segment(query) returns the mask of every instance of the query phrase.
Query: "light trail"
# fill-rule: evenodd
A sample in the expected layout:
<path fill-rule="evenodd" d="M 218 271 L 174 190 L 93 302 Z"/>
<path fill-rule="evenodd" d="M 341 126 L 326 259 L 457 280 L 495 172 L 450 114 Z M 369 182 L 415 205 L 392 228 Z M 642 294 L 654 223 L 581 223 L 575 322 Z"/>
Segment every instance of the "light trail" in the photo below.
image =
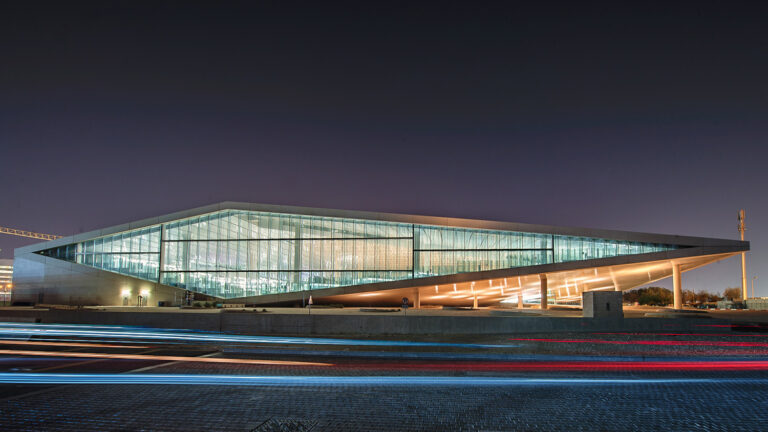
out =
<path fill-rule="evenodd" d="M 661 345 L 684 346 L 711 346 L 734 347 L 768 347 L 768 343 L 762 342 L 740 342 L 718 341 L 656 341 L 648 340 L 626 341 L 619 341 L 595 339 L 557 339 L 535 338 L 510 338 L 510 340 L 519 341 L 530 341 L 556 343 L 584 343 L 605 344 L 628 345 Z"/>
<path fill-rule="evenodd" d="M 142 349 L 150 348 L 150 346 L 130 345 L 118 345 L 94 343 L 66 342 L 31 341 L 11 340 L 0 340 L 0 344 L 7 345 L 24 345 L 47 346 L 56 346 L 79 347 L 113 348 L 119 348 Z"/>
<path fill-rule="evenodd" d="M 233 343 L 254 343 L 310 345 L 386 346 L 416 346 L 478 348 L 510 348 L 516 345 L 502 345 L 426 342 L 370 340 L 323 338 L 234 335 L 207 333 L 197 333 L 172 330 L 143 329 L 134 327 L 122 327 L 112 328 L 104 326 L 62 326 L 46 324 L 28 324 L 0 323 L 0 335 L 10 335 L 31 337 L 36 336 L 63 336 L 76 337 L 126 339 L 142 339 L 172 341 L 184 341 L 200 343 L 224 342 Z"/>
<path fill-rule="evenodd" d="M 519 362 L 532 361 L 584 361 L 589 362 L 612 361 L 680 361 L 684 360 L 695 361 L 721 361 L 725 356 L 730 361 L 760 359 L 754 354 L 768 354 L 768 350 L 763 349 L 737 350 L 715 350 L 703 351 L 699 349 L 689 349 L 681 348 L 674 350 L 673 355 L 667 351 L 629 351 L 625 354 L 611 353 L 603 353 L 599 355 L 555 354 L 514 353 L 482 352 L 461 352 L 387 351 L 329 350 L 277 348 L 228 348 L 223 349 L 222 354 L 237 353 L 246 354 L 252 356 L 285 356 L 345 358 L 366 361 L 371 360 L 381 362 L 406 362 L 410 361 L 429 362 L 455 361 L 460 362 L 493 361 Z"/>
<path fill-rule="evenodd" d="M 736 328 L 749 328 L 768 329 L 768 327 L 767 326 L 755 325 L 749 325 L 729 324 L 697 324 L 696 327 L 713 327 Z"/>
<path fill-rule="evenodd" d="M 730 337 L 734 336 L 739 337 L 768 337 L 768 335 L 764 334 L 754 335 L 756 334 L 743 334 L 721 333 L 656 333 L 622 332 L 603 332 L 601 333 L 591 333 L 597 335 L 629 335 L 633 336 L 646 335 L 669 336 L 694 336 L 717 337 Z"/>
<path fill-rule="evenodd" d="M 149 355 L 139 354 L 118 354 L 96 353 L 68 352 L 44 351 L 8 350 L 0 350 L 0 354 L 10 355 L 29 356 L 62 357 L 131 360 L 165 361 L 184 362 L 213 363 L 225 363 L 244 364 L 267 365 L 294 366 L 331 366 L 334 364 L 328 363 L 291 361 L 271 360 L 239 359 L 200 357 L 168 356 Z"/>
<path fill-rule="evenodd" d="M 430 376 L 261 376 L 235 375 L 178 375 L 156 374 L 88 374 L 0 373 L 0 383 L 15 384 L 110 384 L 202 385 L 249 386 L 432 386 L 538 386 L 605 385 L 666 384 L 670 385 L 727 383 L 768 384 L 768 379 L 710 378 L 644 379 L 640 378 L 625 379 L 617 378 L 515 378 L 493 377 L 452 377 Z"/>
<path fill-rule="evenodd" d="M 401 370 L 434 370 L 502 372 L 519 372 L 542 371 L 552 372 L 573 371 L 615 372 L 626 371 L 759 371 L 768 370 L 768 361 L 743 360 L 723 361 L 689 361 L 667 360 L 665 361 L 583 361 L 499 362 L 459 362 L 407 363 L 371 363 L 355 365 L 344 365 L 340 367 L 352 369 Z"/>
<path fill-rule="evenodd" d="M 34 342 L 74 342 L 78 343 L 84 341 L 88 342 L 90 339 L 74 338 L 66 338 L 57 337 L 51 338 L 39 337 L 35 337 Z M 158 341 L 141 340 L 141 344 L 154 345 L 155 349 L 159 345 L 182 345 L 186 342 Z M 94 342 L 110 344 L 120 344 L 120 346 L 126 346 L 125 344 L 129 343 L 132 341 L 124 340 L 100 339 Z M 7 337 L 3 340 L 14 341 L 28 341 L 30 337 Z"/>

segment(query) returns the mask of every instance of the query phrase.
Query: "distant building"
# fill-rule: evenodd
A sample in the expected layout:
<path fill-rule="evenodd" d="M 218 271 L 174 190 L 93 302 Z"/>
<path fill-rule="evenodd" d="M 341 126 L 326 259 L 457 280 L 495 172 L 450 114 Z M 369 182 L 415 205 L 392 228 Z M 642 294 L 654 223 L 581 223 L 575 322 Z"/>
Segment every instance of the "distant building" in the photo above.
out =
<path fill-rule="evenodd" d="M 11 299 L 12 280 L 13 272 L 13 259 L 0 259 L 0 302 L 8 303 Z"/>
<path fill-rule="evenodd" d="M 15 249 L 14 303 L 41 303 L 123 305 L 180 303 L 189 290 L 196 298 L 251 305 L 302 304 L 312 295 L 315 304 L 336 303 L 351 305 L 399 305 L 405 297 L 410 305 L 486 306 L 502 303 L 537 303 L 544 307 L 551 303 L 579 301 L 583 292 L 599 290 L 626 290 L 674 275 L 679 289 L 681 273 L 749 250 L 749 243 L 741 241 L 593 229 L 586 229 L 449 218 L 239 203 L 223 203 L 103 229 Z"/>
<path fill-rule="evenodd" d="M 761 298 L 753 298 L 745 300 L 745 305 L 746 309 L 755 310 L 768 310 L 768 298 L 763 297 Z"/>

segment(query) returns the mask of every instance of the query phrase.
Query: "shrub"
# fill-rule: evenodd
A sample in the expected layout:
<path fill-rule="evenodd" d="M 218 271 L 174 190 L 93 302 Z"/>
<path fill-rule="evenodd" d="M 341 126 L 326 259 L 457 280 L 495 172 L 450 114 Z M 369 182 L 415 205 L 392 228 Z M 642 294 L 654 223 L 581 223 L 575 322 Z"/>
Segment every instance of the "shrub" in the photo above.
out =
<path fill-rule="evenodd" d="M 665 306 L 671 304 L 673 301 L 673 295 L 671 291 L 665 288 L 659 287 L 650 287 L 627 291 L 624 295 L 624 301 L 630 303 L 637 302 L 641 305 L 660 306 Z"/>

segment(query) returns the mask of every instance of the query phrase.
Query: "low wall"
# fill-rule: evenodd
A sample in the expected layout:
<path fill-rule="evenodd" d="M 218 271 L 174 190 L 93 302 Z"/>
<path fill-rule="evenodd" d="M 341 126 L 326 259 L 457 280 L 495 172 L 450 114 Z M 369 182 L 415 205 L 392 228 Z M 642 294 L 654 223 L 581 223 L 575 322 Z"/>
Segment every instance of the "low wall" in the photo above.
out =
<path fill-rule="evenodd" d="M 127 312 L 84 310 L 7 310 L 0 310 L 0 321 L 31 322 L 71 324 L 97 324 L 142 326 L 156 328 L 188 329 L 229 333 L 263 335 L 267 334 L 286 335 L 442 335 L 503 334 L 549 332 L 587 332 L 598 331 L 625 332 L 670 330 L 681 331 L 730 331 L 724 327 L 701 326 L 701 324 L 730 324 L 726 321 L 711 319 L 661 318 L 599 319 L 595 318 L 559 317 L 444 316 L 312 315 L 242 312 Z"/>

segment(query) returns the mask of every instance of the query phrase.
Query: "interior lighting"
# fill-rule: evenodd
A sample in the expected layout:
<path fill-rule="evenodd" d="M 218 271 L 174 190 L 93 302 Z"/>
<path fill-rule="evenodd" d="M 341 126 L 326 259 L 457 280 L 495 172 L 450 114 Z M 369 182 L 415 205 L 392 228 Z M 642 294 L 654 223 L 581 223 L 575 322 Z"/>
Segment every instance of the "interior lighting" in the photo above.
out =
<path fill-rule="evenodd" d="M 124 289 L 121 291 L 121 295 L 124 297 L 130 297 L 131 293 L 131 290 L 129 289 Z"/>
<path fill-rule="evenodd" d="M 609 286 L 605 286 L 592 288 L 588 291 L 592 291 L 609 290 L 615 290 L 615 287 L 612 285 L 607 285 Z"/>

